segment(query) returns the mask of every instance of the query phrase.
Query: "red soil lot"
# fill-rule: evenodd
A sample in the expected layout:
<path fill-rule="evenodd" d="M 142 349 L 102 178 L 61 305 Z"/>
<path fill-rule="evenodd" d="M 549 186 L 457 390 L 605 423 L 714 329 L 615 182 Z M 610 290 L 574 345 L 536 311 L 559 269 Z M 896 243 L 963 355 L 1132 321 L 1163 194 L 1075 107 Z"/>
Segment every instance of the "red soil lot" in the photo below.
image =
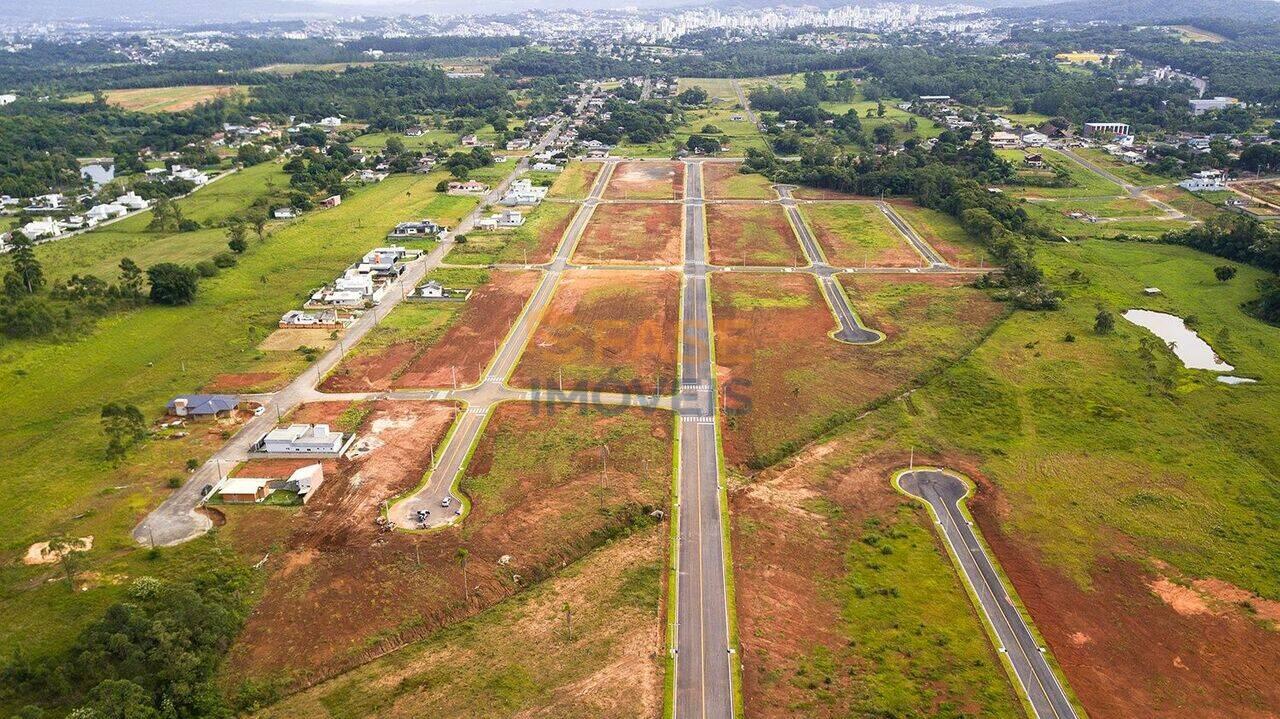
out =
<path fill-rule="evenodd" d="M 706 206 L 707 232 L 710 248 L 711 263 L 722 265 L 792 266 L 803 264 L 803 253 L 782 206 L 770 204 L 712 204 Z"/>
<path fill-rule="evenodd" d="M 675 204 L 638 204 L 605 204 L 597 206 L 574 252 L 573 262 L 579 264 L 624 264 L 671 265 L 682 261 L 683 243 L 682 206 Z"/>
<path fill-rule="evenodd" d="M 466 472 L 466 484 L 489 472 L 496 452 L 516 453 L 521 443 L 563 442 L 565 435 L 582 438 L 581 447 L 557 459 L 554 469 L 539 462 L 520 471 L 493 502 L 480 495 L 463 525 L 429 533 L 379 533 L 373 521 L 380 500 L 416 485 L 430 464 L 429 446 L 443 436 L 453 409 L 444 403 L 380 403 L 364 424 L 362 437 L 373 433 L 386 444 L 358 461 L 340 460 L 339 475 L 329 476 L 314 500 L 297 514 L 283 554 L 273 553 L 266 569 L 271 572 L 261 599 L 228 658 L 222 677 L 233 687 L 245 678 L 284 679 L 291 686 L 313 683 L 487 609 L 583 556 L 600 541 L 592 534 L 608 527 L 613 515 L 590 505 L 590 511 L 581 511 L 584 499 L 599 485 L 599 438 L 612 437 L 621 456 L 631 456 L 628 437 L 643 436 L 647 442 L 671 442 L 670 415 L 631 410 L 621 415 L 583 414 L 568 406 L 551 418 L 528 404 L 504 404 L 496 410 Z M 610 505 L 631 502 L 665 506 L 665 491 L 656 497 L 650 487 L 669 488 L 669 476 L 653 461 L 645 477 L 639 461 L 609 469 Z M 461 569 L 455 557 L 460 546 L 468 549 L 470 600 L 464 598 Z M 509 565 L 499 568 L 498 559 L 505 554 L 513 556 Z M 617 430 L 631 422 L 630 435 Z"/>
<path fill-rule="evenodd" d="M 680 199 L 683 195 L 684 163 L 659 161 L 625 161 L 617 164 L 604 192 L 605 199 Z"/>
<path fill-rule="evenodd" d="M 424 388 L 452 386 L 453 368 L 457 368 L 459 386 L 480 381 L 482 369 L 493 356 L 493 339 L 500 341 L 532 295 L 541 277 L 541 273 L 491 270 L 489 283 L 476 288 L 450 326 L 436 342 L 423 346 L 408 342 L 393 344 L 374 354 L 348 357 L 339 368 L 325 380 L 321 388 L 329 392 L 386 390 L 393 387 Z"/>
<path fill-rule="evenodd" d="M 680 275 L 671 272 L 585 271 L 566 274 L 512 376 L 512 385 L 554 387 L 558 382 L 558 372 L 562 369 L 565 390 L 585 382 L 591 390 L 653 393 L 657 374 L 665 392 L 671 389 L 676 371 L 676 347 Z"/>
<path fill-rule="evenodd" d="M 1002 308 L 978 291 L 962 286 L 966 279 L 947 276 L 841 276 L 852 304 L 866 325 L 886 333 L 886 341 L 870 346 L 853 346 L 829 338 L 837 324 L 813 277 L 799 274 L 756 275 L 723 273 L 713 275 L 711 284 L 718 379 L 726 389 L 726 408 L 742 413 L 727 420 L 722 438 L 727 462 L 751 466 L 767 461 L 787 445 L 801 443 L 824 430 L 833 418 L 849 416 L 874 399 L 899 390 L 941 356 L 955 355 L 986 325 L 998 316 Z"/>
<path fill-rule="evenodd" d="M 1043 562 L 1033 546 L 1000 530 L 1004 509 L 998 491 L 979 475 L 980 488 L 970 508 L 986 539 L 1064 671 L 1069 684 L 1092 719 L 1144 717 L 1172 719 L 1176 717 L 1263 719 L 1280 716 L 1280 631 L 1266 628 L 1238 606 L 1225 603 L 1202 613 L 1178 612 L 1154 593 L 1151 585 L 1161 577 L 1146 564 L 1116 554 L 1099 562 L 1091 573 L 1091 589 L 1081 589 L 1069 576 Z"/>

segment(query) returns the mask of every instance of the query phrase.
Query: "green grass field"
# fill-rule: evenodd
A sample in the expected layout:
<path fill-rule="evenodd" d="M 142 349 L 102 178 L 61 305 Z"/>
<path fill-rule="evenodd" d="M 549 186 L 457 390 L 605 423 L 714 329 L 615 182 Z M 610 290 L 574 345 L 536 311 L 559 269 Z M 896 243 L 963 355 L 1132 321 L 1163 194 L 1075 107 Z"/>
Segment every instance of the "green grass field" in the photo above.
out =
<path fill-rule="evenodd" d="M 613 154 L 620 156 L 645 157 L 669 157 L 694 134 L 701 134 L 707 125 L 712 125 L 721 132 L 707 134 L 720 140 L 723 148 L 721 154 L 728 156 L 744 156 L 748 148 L 765 149 L 767 145 L 763 136 L 737 103 L 736 96 L 730 93 L 731 100 L 711 102 L 710 107 L 690 109 L 684 112 L 684 120 L 675 130 L 672 137 L 661 141 L 640 145 L 623 142 L 617 147 Z"/>
<path fill-rule="evenodd" d="M 1005 190 L 1017 196 L 1025 196 L 1051 198 L 1102 197 L 1120 196 L 1124 194 L 1123 188 L 1080 165 L 1056 151 L 1048 148 L 1040 148 L 1036 151 L 1041 153 L 1049 166 L 1065 170 L 1069 176 L 1071 185 L 1064 187 L 1008 186 Z M 997 154 L 1012 163 L 1018 171 L 1023 172 L 1022 160 L 1026 154 L 1021 150 L 1002 149 L 996 150 Z M 1041 173 L 1048 173 L 1047 169 Z"/>
<path fill-rule="evenodd" d="M 20 646 L 35 656 L 65 645 L 83 625 L 118 597 L 131 576 L 158 571 L 181 577 L 184 557 L 202 551 L 204 540 L 162 553 L 175 562 L 148 560 L 128 536 L 138 518 L 168 494 L 167 478 L 182 475 L 187 458 L 202 460 L 223 440 L 197 432 L 185 441 L 148 441 L 117 468 L 104 460 L 98 413 L 105 401 L 136 403 L 148 417 L 156 417 L 173 394 L 197 390 L 220 372 L 301 371 L 305 361 L 299 356 L 284 362 L 256 349 L 284 311 L 298 306 L 311 289 L 329 280 L 363 252 L 384 242 L 385 232 L 395 222 L 420 215 L 440 197 L 431 190 L 439 178 L 398 176 L 354 192 L 339 208 L 312 212 L 277 230 L 261 246 L 255 239 L 237 267 L 202 282 L 195 304 L 181 308 L 147 307 L 106 317 L 87 335 L 66 343 L 3 341 L 0 356 L 7 390 L 0 397 L 0 425 L 6 450 L 0 458 L 0 475 L 7 477 L 0 501 L 0 534 L 9 557 L 57 531 L 97 537 L 93 550 L 85 556 L 85 569 L 103 578 L 73 596 L 62 585 L 42 581 L 51 571 L 9 563 L 0 569 L 0 609 L 9 619 L 0 629 L 0 652 Z M 99 241 L 91 233 L 56 243 L 58 252 L 74 253 L 76 246 Z"/>
<path fill-rule="evenodd" d="M 802 205 L 801 212 L 812 228 L 829 262 L 834 266 L 859 267 L 865 264 L 876 265 L 882 263 L 896 264 L 905 260 L 909 264 L 918 263 L 918 257 L 881 211 L 870 203 L 816 203 Z"/>
<path fill-rule="evenodd" d="M 1272 599 L 1280 598 L 1280 537 L 1271 529 L 1280 504 L 1272 486 L 1280 448 L 1272 439 L 1280 429 L 1280 417 L 1267 409 L 1280 401 L 1280 361 L 1272 350 L 1280 340 L 1280 330 L 1245 315 L 1239 305 L 1255 296 L 1254 283 L 1263 273 L 1245 266 L 1231 283 L 1216 282 L 1211 269 L 1223 261 L 1181 247 L 1097 241 L 1044 247 L 1037 255 L 1053 284 L 1067 292 L 1064 310 L 1055 313 L 1016 313 L 964 361 L 914 396 L 915 412 L 892 420 L 911 425 L 900 441 L 915 443 L 916 450 L 957 451 L 980 459 L 982 469 L 1008 501 L 1004 531 L 1032 544 L 1050 562 L 1086 586 L 1094 563 L 1115 551 L 1163 560 L 1193 576 L 1220 578 Z M 1117 313 L 1139 306 L 1192 318 L 1194 327 L 1239 374 L 1263 378 L 1260 384 L 1233 388 L 1216 382 L 1210 372 L 1184 370 L 1170 352 L 1160 351 L 1149 367 L 1136 349 L 1147 331 L 1120 320 L 1113 335 L 1096 335 L 1091 327 L 1099 305 Z M 1144 297 L 1142 287 L 1161 287 L 1159 297 Z M 897 417 L 901 407 L 882 410 Z"/>
<path fill-rule="evenodd" d="M 570 162 L 566 165 L 553 182 L 548 193 L 548 198 L 569 199 L 582 199 L 586 198 L 595 179 L 603 166 L 599 163 Z"/>
<path fill-rule="evenodd" d="M 852 109 L 856 111 L 861 120 L 864 133 L 870 136 L 878 126 L 887 125 L 894 127 L 900 140 L 912 134 L 922 138 L 929 138 L 939 136 L 944 129 L 932 120 L 900 109 L 895 105 L 902 100 L 884 99 L 885 114 L 881 117 L 876 114 L 877 102 L 864 100 L 846 103 L 840 102 L 821 102 L 822 109 L 837 115 L 842 115 Z M 918 124 L 914 133 L 908 130 L 907 123 L 913 117 Z M 873 113 L 872 117 L 866 117 L 866 112 L 870 109 Z"/>
<path fill-rule="evenodd" d="M 693 87 L 701 87 L 708 93 L 709 99 L 713 101 L 719 99 L 727 100 L 736 104 L 737 98 L 732 79 L 724 78 L 678 78 L 678 91 L 682 92 Z"/>
<path fill-rule="evenodd" d="M 455 146 L 460 142 L 461 134 L 442 129 L 432 129 L 422 135 L 413 137 L 401 133 L 383 132 L 367 133 L 356 138 L 349 144 L 353 147 L 375 150 L 381 150 L 390 138 L 397 137 L 403 142 L 406 149 L 411 150 L 424 150 L 436 143 L 451 147 Z"/>
<path fill-rule="evenodd" d="M 519 263 L 547 261 L 563 233 L 564 229 L 578 208 L 573 204 L 544 202 L 528 215 L 524 224 L 515 229 L 468 233 L 466 243 L 455 247 L 449 256 L 449 261 L 456 264 L 485 265 L 496 263 Z"/>
<path fill-rule="evenodd" d="M 119 260 L 128 256 L 143 267 L 165 261 L 192 263 L 227 250 L 227 233 L 223 227 L 210 227 L 187 233 L 157 233 L 146 231 L 152 215 L 146 211 L 69 240 L 46 243 L 38 246 L 37 255 L 51 281 L 64 279 L 71 274 L 92 274 L 111 282 L 117 278 Z M 277 163 L 267 162 L 233 173 L 197 191 L 179 202 L 185 217 L 206 225 L 217 225 L 242 215 L 258 197 L 269 196 L 284 199 L 288 186 L 288 178 Z"/>
<path fill-rule="evenodd" d="M 1074 149 L 1075 153 L 1114 174 L 1136 185 L 1145 187 L 1162 184 L 1174 184 L 1171 178 L 1164 177 L 1147 172 L 1140 166 L 1131 164 L 1112 156 L 1104 150 L 1097 148 L 1088 147 Z"/>

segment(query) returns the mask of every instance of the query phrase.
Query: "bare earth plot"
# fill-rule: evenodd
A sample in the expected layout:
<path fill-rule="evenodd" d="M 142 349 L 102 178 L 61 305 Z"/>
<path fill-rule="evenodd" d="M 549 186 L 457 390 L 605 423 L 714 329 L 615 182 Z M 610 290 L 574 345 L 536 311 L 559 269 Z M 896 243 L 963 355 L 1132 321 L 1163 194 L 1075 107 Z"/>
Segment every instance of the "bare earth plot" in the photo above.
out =
<path fill-rule="evenodd" d="M 719 265 L 792 266 L 804 265 L 803 253 L 782 207 L 776 204 L 712 204 L 706 206 L 707 229 L 711 263 Z"/>
<path fill-rule="evenodd" d="M 189 109 L 200 103 L 210 101 L 218 98 L 247 93 L 247 87 L 226 85 L 195 85 L 193 86 L 180 86 L 107 90 L 104 94 L 107 102 L 126 110 L 149 112 L 176 112 Z M 71 97 L 70 101 L 89 101 L 90 95 Z"/>
<path fill-rule="evenodd" d="M 322 385 L 323 390 L 333 392 L 386 390 L 395 387 L 419 388 L 452 387 L 455 376 L 460 387 L 478 382 L 494 351 L 494 340 L 503 337 L 532 294 L 540 278 L 537 272 L 489 271 L 489 281 L 475 288 L 470 298 L 463 303 L 403 303 L 356 347 Z"/>
<path fill-rule="evenodd" d="M 573 260 L 577 264 L 617 264 L 672 265 L 681 262 L 683 233 L 681 206 L 677 204 L 664 204 L 629 203 L 625 204 L 603 204 L 596 207 L 588 225 L 575 250 Z"/>
<path fill-rule="evenodd" d="M 676 334 L 678 317 L 679 275 L 669 272 L 588 271 L 566 274 L 513 374 L 511 384 L 518 386 L 558 387 L 562 375 L 565 390 L 584 383 L 593 391 L 628 391 L 652 394 L 660 380 L 664 392 L 672 389 L 676 367 Z"/>
<path fill-rule="evenodd" d="M 771 182 L 763 176 L 755 173 L 744 174 L 739 172 L 740 164 L 731 162 L 706 162 L 702 167 L 706 196 L 711 199 L 775 199 L 778 195 L 771 187 Z"/>
<path fill-rule="evenodd" d="M 465 526 L 422 535 L 383 535 L 386 543 L 369 552 L 381 555 L 381 574 L 399 574 L 399 586 L 386 588 L 382 601 L 397 603 L 407 618 L 384 634 L 388 647 L 397 645 L 393 638 L 424 639 L 366 667 L 303 692 L 263 714 L 269 717 L 433 716 L 472 717 L 482 705 L 484 716 L 653 717 L 660 715 L 664 640 L 662 616 L 665 529 L 648 512 L 669 505 L 672 424 L 668 414 L 633 411 L 610 415 L 561 406 L 549 415 L 544 407 L 508 404 L 496 410 L 462 483 L 474 506 Z M 611 462 L 602 482 L 601 445 L 607 445 Z M 466 548 L 466 593 L 458 549 Z M 373 593 L 368 584 L 349 587 L 354 595 Z M 565 604 L 571 612 L 570 627 L 565 624 Z"/>
<path fill-rule="evenodd" d="M 659 161 L 624 161 L 617 165 L 603 196 L 607 199 L 656 200 L 678 199 L 683 196 L 684 168 L 682 163 Z"/>
<path fill-rule="evenodd" d="M 526 216 L 526 222 L 518 228 L 468 233 L 466 243 L 456 246 L 449 254 L 449 262 L 454 264 L 481 265 L 500 263 L 543 263 L 549 261 L 578 208 L 575 204 L 555 203 L 544 203 Z"/>
<path fill-rule="evenodd" d="M 801 206 L 801 211 L 811 226 L 829 264 L 842 267 L 903 267 L 920 266 L 923 261 L 878 207 L 869 203 L 816 203 Z"/>
<path fill-rule="evenodd" d="M 999 315 L 1000 307 L 978 291 L 962 286 L 966 279 L 947 276 L 888 277 L 843 275 L 840 280 L 866 324 L 885 333 L 887 339 L 876 345 L 854 346 L 834 341 L 828 335 L 837 325 L 814 279 L 806 275 L 774 275 L 716 274 L 711 278 L 718 378 L 726 390 L 725 458 L 732 466 L 765 467 L 778 456 L 816 436 L 838 420 L 852 418 L 866 403 L 898 389 L 941 358 L 958 354 L 976 332 Z"/>
<path fill-rule="evenodd" d="M 804 450 L 800 455 L 735 486 L 730 493 L 730 514 L 745 703 L 751 716 L 778 719 L 800 716 L 829 719 L 857 716 L 961 716 L 1018 719 L 1024 716 L 997 654 L 987 640 L 977 616 L 924 512 L 917 512 L 893 490 L 886 479 L 907 461 L 890 432 L 888 449 L 883 438 L 856 433 Z"/>

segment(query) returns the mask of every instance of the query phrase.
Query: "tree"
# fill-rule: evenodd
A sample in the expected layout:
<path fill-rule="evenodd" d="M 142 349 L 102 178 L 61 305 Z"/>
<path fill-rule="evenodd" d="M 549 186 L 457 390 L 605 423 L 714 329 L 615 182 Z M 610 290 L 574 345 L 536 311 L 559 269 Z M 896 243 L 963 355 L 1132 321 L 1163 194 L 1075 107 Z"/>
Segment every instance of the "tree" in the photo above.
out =
<path fill-rule="evenodd" d="M 455 559 L 459 564 L 461 568 L 462 574 L 465 601 L 469 604 L 469 587 L 467 579 L 467 563 L 469 555 L 469 550 L 464 547 L 459 547 L 455 553 Z"/>
<path fill-rule="evenodd" d="M 260 241 L 264 239 L 265 230 L 268 220 L 266 213 L 262 211 L 256 211 L 251 213 L 248 219 Z"/>
<path fill-rule="evenodd" d="M 147 690 L 138 684 L 127 679 L 106 679 L 89 691 L 88 702 L 78 710 L 81 714 L 72 714 L 78 719 L 83 716 L 95 719 L 158 719 L 162 716 L 153 705 L 153 699 Z"/>
<path fill-rule="evenodd" d="M 399 136 L 392 136 L 386 141 L 385 148 L 385 153 L 390 156 L 400 155 L 405 152 L 406 148 L 404 141 Z"/>
<path fill-rule="evenodd" d="M 247 248 L 247 244 L 243 238 L 237 238 L 233 237 L 228 242 L 228 246 L 231 251 L 237 254 L 245 252 Z"/>
<path fill-rule="evenodd" d="M 45 283 L 42 267 L 34 253 L 34 246 L 30 239 L 20 233 L 14 233 L 11 242 L 12 248 L 9 254 L 14 268 L 10 274 L 16 279 L 10 281 L 7 275 L 5 280 L 6 291 L 12 292 L 20 290 L 24 294 L 34 294 L 44 287 Z"/>
<path fill-rule="evenodd" d="M 86 540 L 59 534 L 50 539 L 47 544 L 41 551 L 43 557 L 57 561 L 63 569 L 69 588 L 73 593 L 76 589 L 75 576 L 77 561 L 74 555 L 89 548 Z"/>
<path fill-rule="evenodd" d="M 1237 267 L 1230 265 L 1222 265 L 1214 268 L 1214 275 L 1219 282 L 1226 282 L 1232 279 L 1237 273 Z"/>
<path fill-rule="evenodd" d="M 114 402 L 109 402 L 102 407 L 100 418 L 102 429 L 108 440 L 106 452 L 109 459 L 118 460 L 124 456 L 128 449 L 146 436 L 147 432 L 145 420 L 141 412 L 136 406 Z"/>
<path fill-rule="evenodd" d="M 1105 308 L 1100 307 L 1095 317 L 1094 329 L 1097 334 L 1109 334 L 1114 330 L 1115 324 L 1115 315 Z"/>
<path fill-rule="evenodd" d="M 137 298 L 142 296 L 143 284 L 143 274 L 141 268 L 131 259 L 126 257 L 121 260 L 119 267 L 121 272 L 120 279 L 120 285 L 125 294 L 131 297 Z"/>
<path fill-rule="evenodd" d="M 50 333 L 57 327 L 57 320 L 47 301 L 43 297 L 27 296 L 0 307 L 0 325 L 6 335 L 16 338 L 27 338 L 40 337 Z"/>
<path fill-rule="evenodd" d="M 190 304 L 194 299 L 197 288 L 197 274 L 193 269 L 176 264 L 167 262 L 155 265 L 147 269 L 147 274 L 150 285 L 150 300 L 158 304 L 174 306 Z"/>
<path fill-rule="evenodd" d="M 875 127 L 872 134 L 874 141 L 878 144 L 889 146 L 893 144 L 895 140 L 895 132 L 892 126 L 886 124 Z"/>
<path fill-rule="evenodd" d="M 676 98 L 678 103 L 685 106 L 698 106 L 708 101 L 708 94 L 706 90 L 699 86 L 694 86 L 679 93 Z"/>

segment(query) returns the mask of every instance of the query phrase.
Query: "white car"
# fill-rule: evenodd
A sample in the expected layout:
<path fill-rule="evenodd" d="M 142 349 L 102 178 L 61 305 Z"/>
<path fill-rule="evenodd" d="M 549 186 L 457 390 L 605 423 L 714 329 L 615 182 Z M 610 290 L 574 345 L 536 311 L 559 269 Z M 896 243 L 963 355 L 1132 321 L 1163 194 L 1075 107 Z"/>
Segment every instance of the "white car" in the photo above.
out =
<path fill-rule="evenodd" d="M 447 507 L 450 505 L 451 499 L 450 497 L 446 497 L 441 500 L 441 506 L 443 507 Z"/>

